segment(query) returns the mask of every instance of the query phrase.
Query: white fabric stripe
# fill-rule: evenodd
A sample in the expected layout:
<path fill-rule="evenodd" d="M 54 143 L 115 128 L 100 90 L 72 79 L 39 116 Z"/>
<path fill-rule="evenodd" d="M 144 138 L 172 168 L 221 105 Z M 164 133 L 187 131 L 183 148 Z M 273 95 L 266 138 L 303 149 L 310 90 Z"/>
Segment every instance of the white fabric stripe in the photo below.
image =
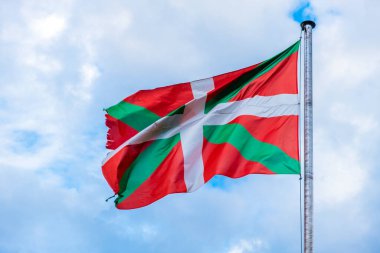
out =
<path fill-rule="evenodd" d="M 185 128 L 179 129 L 181 137 L 181 142 L 184 160 L 184 176 L 186 187 L 188 192 L 192 192 L 196 190 L 204 184 L 204 175 L 203 177 L 204 167 L 202 155 L 203 145 L 203 125 L 197 123 L 204 117 L 205 106 L 207 95 L 206 97 L 207 92 L 214 89 L 214 83 L 212 78 L 205 79 L 192 82 L 191 83 L 192 90 L 195 102 L 188 103 L 185 107 L 184 114 L 181 121 L 190 123 Z"/>
<path fill-rule="evenodd" d="M 262 107 L 246 105 L 239 107 L 235 108 L 235 104 L 244 104 L 243 101 L 238 101 L 215 107 L 212 111 L 202 117 L 198 117 L 192 121 L 183 121 L 183 116 L 179 115 L 171 116 L 171 119 L 166 122 L 162 124 L 158 124 L 158 130 L 151 133 L 150 139 L 144 139 L 140 142 L 135 142 L 138 143 L 145 142 L 145 141 L 157 139 L 165 139 L 171 137 L 187 128 L 194 125 L 194 124 L 198 124 L 202 126 L 207 125 L 221 125 L 226 124 L 236 118 L 243 115 L 249 115 L 267 118 L 280 116 L 299 115 L 299 104 L 291 105 L 284 105 L 272 107 Z M 158 132 L 158 135 L 153 135 Z"/>
<path fill-rule="evenodd" d="M 213 78 L 206 78 L 208 79 L 203 79 L 191 82 L 192 93 L 193 93 L 194 98 L 199 98 L 206 95 L 207 93 L 208 92 L 214 89 L 214 83 Z"/>
<path fill-rule="evenodd" d="M 256 96 L 252 98 L 249 98 L 247 103 L 250 105 L 269 107 L 283 105 L 290 105 L 299 104 L 298 94 L 278 94 L 280 95 L 268 96 Z M 244 101 L 246 100 L 241 100 Z"/>
<path fill-rule="evenodd" d="M 151 140 L 169 138 L 195 125 L 220 125 L 225 124 L 238 117 L 244 115 L 251 115 L 261 117 L 270 117 L 294 115 L 299 115 L 299 109 L 298 94 L 281 94 L 283 95 L 267 96 L 256 96 L 252 98 L 248 98 L 243 100 L 219 104 L 212 109 L 209 113 L 205 114 L 201 113 L 190 118 L 185 118 L 184 115 L 176 115 L 164 117 L 159 120 L 119 146 L 119 147 L 109 153 L 103 162 L 104 165 L 110 158 L 120 150 L 127 145 L 142 143 Z M 192 108 L 197 107 L 189 104 L 201 104 L 205 102 L 202 98 L 193 100 L 184 107 Z"/>

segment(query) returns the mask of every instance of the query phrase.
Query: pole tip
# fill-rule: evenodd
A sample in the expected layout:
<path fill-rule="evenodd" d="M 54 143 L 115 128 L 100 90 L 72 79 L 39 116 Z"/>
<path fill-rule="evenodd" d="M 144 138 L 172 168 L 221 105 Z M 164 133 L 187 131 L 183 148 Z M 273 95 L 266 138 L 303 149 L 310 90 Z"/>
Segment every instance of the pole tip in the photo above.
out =
<path fill-rule="evenodd" d="M 314 21 L 309 20 L 305 20 L 307 21 L 304 21 L 300 24 L 303 31 L 304 29 L 305 31 L 305 27 L 308 25 L 309 25 L 313 28 L 311 29 L 315 28 L 316 25 Z"/>

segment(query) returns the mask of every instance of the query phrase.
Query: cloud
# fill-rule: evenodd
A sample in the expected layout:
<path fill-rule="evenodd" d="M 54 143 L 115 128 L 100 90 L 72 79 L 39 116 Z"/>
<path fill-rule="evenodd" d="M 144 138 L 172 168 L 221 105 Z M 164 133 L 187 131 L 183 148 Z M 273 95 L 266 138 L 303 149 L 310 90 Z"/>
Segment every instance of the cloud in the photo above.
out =
<path fill-rule="evenodd" d="M 237 253 L 256 252 L 262 252 L 261 250 L 263 247 L 263 243 L 261 240 L 257 239 L 245 240 L 247 239 L 243 239 L 231 247 L 228 251 L 228 253 Z"/>
<path fill-rule="evenodd" d="M 328 252 L 335 248 L 345 252 L 372 252 L 375 247 L 371 241 L 366 239 L 373 233 L 377 234 L 372 224 L 376 221 L 372 218 L 363 217 L 363 213 L 377 213 L 380 205 L 374 203 L 375 197 L 371 194 L 372 182 L 380 180 L 379 176 L 376 172 L 378 147 L 374 144 L 379 141 L 379 135 L 377 129 L 378 124 L 379 110 L 375 107 L 380 91 L 377 84 L 376 71 L 380 55 L 377 46 L 380 37 L 372 32 L 372 28 L 365 25 L 377 3 L 370 1 L 359 4 L 353 1 L 346 2 L 334 1 L 310 1 L 318 17 L 318 22 L 314 34 L 314 111 L 315 119 L 314 123 L 315 135 L 315 195 L 316 199 L 315 212 L 316 229 L 315 236 L 318 242 L 315 249 L 320 252 Z M 350 246 L 343 242 L 351 241 Z"/>
<path fill-rule="evenodd" d="M 49 40 L 57 38 L 64 30 L 66 27 L 66 20 L 62 17 L 56 14 L 51 14 L 44 17 L 31 20 L 30 24 L 30 28 L 35 36 L 42 40 Z"/>
<path fill-rule="evenodd" d="M 353 201 L 364 189 L 368 179 L 369 174 L 368 167 L 364 161 L 360 160 L 360 156 L 357 151 L 353 150 L 349 147 L 338 147 L 334 148 L 330 146 L 325 145 L 316 149 L 317 157 L 318 159 L 315 164 L 315 168 L 319 168 L 315 171 L 316 177 L 315 186 L 316 184 L 316 202 L 321 205 L 326 206 L 326 204 L 332 206 L 336 206 L 348 201 Z M 320 135 L 316 135 L 316 137 L 323 137 Z"/>
<path fill-rule="evenodd" d="M 363 150 L 374 141 L 378 136 L 377 131 L 379 111 L 374 107 L 376 94 L 380 94 L 378 89 L 373 87 L 376 82 L 376 68 L 380 55 L 374 42 L 379 40 L 378 36 L 370 35 L 372 29 L 362 29 L 354 36 L 353 32 L 360 22 L 358 22 L 369 10 L 364 10 L 364 5 L 343 4 L 336 0 L 330 3 L 320 1 L 311 1 L 320 21 L 315 30 L 314 42 L 315 46 L 315 88 L 316 136 L 315 140 L 316 148 L 316 183 L 320 201 L 334 205 L 339 205 L 356 199 L 358 195 L 362 193 L 369 180 L 369 175 L 373 169 L 367 155 Z M 370 37 L 371 39 L 363 41 L 362 36 Z M 352 19 L 348 16 L 357 18 Z"/>
<path fill-rule="evenodd" d="M 74 85 L 69 85 L 71 84 L 66 85 L 66 87 L 67 91 L 80 99 L 84 101 L 89 101 L 92 97 L 91 92 L 92 94 L 92 88 L 96 79 L 98 79 L 100 75 L 98 68 L 94 65 L 90 64 L 85 64 L 81 66 L 80 70 L 81 78 L 81 82 L 78 83 Z"/>
<path fill-rule="evenodd" d="M 145 208 L 126 212 L 116 210 L 110 202 L 104 202 L 111 192 L 100 172 L 100 163 L 104 156 L 105 129 L 102 109 L 117 102 L 137 90 L 202 78 L 244 67 L 268 58 L 299 38 L 299 24 L 290 17 L 300 3 L 296 1 L 177 1 L 172 0 L 156 2 L 148 1 L 76 1 L 29 0 L 25 1 L 6 1 L 0 19 L 1 78 L 0 83 L 0 202 L 0 251 L 9 252 L 156 252 L 294 252 L 299 249 L 298 177 L 283 176 L 265 177 L 256 175 L 236 180 L 224 179 L 222 188 L 207 186 L 194 193 L 169 196 Z M 380 56 L 378 48 L 379 38 L 373 27 L 378 3 L 370 0 L 358 2 L 351 1 L 311 1 L 308 10 L 314 11 L 318 21 L 314 34 L 315 204 L 315 239 L 317 252 L 373 252 L 377 249 L 379 201 L 377 186 L 380 175 L 377 171 L 379 111 L 376 106 L 380 92 L 377 75 Z"/>

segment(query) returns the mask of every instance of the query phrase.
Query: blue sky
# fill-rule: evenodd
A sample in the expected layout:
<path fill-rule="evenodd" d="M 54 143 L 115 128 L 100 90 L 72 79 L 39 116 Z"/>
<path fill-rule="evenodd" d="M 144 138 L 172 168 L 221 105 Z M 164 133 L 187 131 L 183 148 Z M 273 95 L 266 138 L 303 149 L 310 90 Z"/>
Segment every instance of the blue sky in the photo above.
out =
<path fill-rule="evenodd" d="M 377 105 L 380 92 L 377 76 L 380 57 L 378 46 L 380 38 L 370 24 L 375 24 L 380 3 L 371 0 L 355 1 L 259 1 L 175 0 L 153 1 L 15 0 L 4 0 L 0 12 L 0 206 L 0 252 L 204 252 L 236 253 L 259 252 L 299 252 L 298 176 L 265 176 L 253 175 L 237 180 L 219 178 L 194 193 L 171 195 L 145 208 L 129 211 L 116 210 L 111 202 L 103 201 L 113 193 L 102 177 L 100 165 L 106 153 L 105 144 L 106 129 L 102 110 L 138 90 L 203 78 L 251 65 L 274 55 L 298 39 L 300 31 L 299 21 L 307 17 L 317 21 L 314 40 L 315 251 L 325 253 L 332 252 L 363 253 L 378 252 L 380 248 L 380 202 L 378 153 L 380 112 Z"/>

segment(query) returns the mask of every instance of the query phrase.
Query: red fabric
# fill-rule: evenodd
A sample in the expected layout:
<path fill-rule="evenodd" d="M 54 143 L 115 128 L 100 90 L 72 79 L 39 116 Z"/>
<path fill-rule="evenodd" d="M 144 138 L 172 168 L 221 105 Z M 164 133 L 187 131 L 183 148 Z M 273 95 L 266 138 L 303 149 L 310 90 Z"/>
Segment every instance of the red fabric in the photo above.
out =
<path fill-rule="evenodd" d="M 230 144 L 227 143 L 223 144 L 215 144 L 211 143 L 204 139 L 203 146 L 204 177 L 206 183 L 208 181 L 214 176 L 217 175 L 222 175 L 227 176 L 233 178 L 237 178 L 245 176 L 249 174 L 275 174 L 268 169 L 263 165 L 257 162 L 253 162 L 248 160 L 243 157 L 237 149 Z"/>
<path fill-rule="evenodd" d="M 298 130 L 298 119 L 299 117 L 295 115 L 291 116 L 283 116 L 268 118 L 263 118 L 255 116 L 249 115 L 245 115 L 236 118 L 229 123 L 238 123 L 245 127 L 246 130 L 254 137 L 260 141 L 272 144 L 278 147 L 288 155 L 294 159 L 299 160 L 298 143 L 299 143 Z"/>
<path fill-rule="evenodd" d="M 142 90 L 124 99 L 126 102 L 141 106 L 155 113 L 161 117 L 165 116 L 174 110 L 180 107 L 188 102 L 194 98 L 192 92 L 191 86 L 189 82 L 188 83 L 184 83 L 161 87 L 155 89 L 149 90 Z"/>
<path fill-rule="evenodd" d="M 140 153 L 144 151 L 153 141 L 143 143 L 126 146 L 121 149 L 104 164 L 103 163 L 102 170 L 103 174 L 108 183 L 115 193 L 119 193 L 119 182 L 127 169 Z"/>
<path fill-rule="evenodd" d="M 129 139 L 138 133 L 138 131 L 131 127 L 121 121 L 118 120 L 107 114 L 106 115 L 106 126 L 108 127 L 107 138 L 106 148 L 114 150 L 127 140 Z"/>
<path fill-rule="evenodd" d="M 250 98 L 256 95 L 267 96 L 271 96 L 281 94 L 298 94 L 297 79 L 297 66 L 298 52 L 291 55 L 283 60 L 268 72 L 254 80 L 254 81 L 245 87 L 233 98 L 229 101 L 235 101 L 242 100 L 246 98 Z"/>
<path fill-rule="evenodd" d="M 169 194 L 174 193 L 187 192 L 184 177 L 184 168 L 181 142 L 179 142 L 171 151 L 165 159 L 149 178 L 126 199 L 117 205 L 117 208 L 122 209 L 130 209 L 142 207 L 148 205 Z"/>
<path fill-rule="evenodd" d="M 253 65 L 245 68 L 234 71 L 219 75 L 213 77 L 214 85 L 215 89 L 214 90 L 222 89 L 226 86 L 227 86 L 233 81 L 237 78 L 246 73 L 252 70 L 257 67 L 260 63 Z M 210 92 L 207 97 L 207 101 L 211 100 L 214 96 L 218 94 L 218 92 Z"/>
<path fill-rule="evenodd" d="M 224 86 L 229 84 L 237 78 L 242 75 L 252 70 L 261 64 L 260 63 L 244 68 L 230 72 L 215 76 L 214 78 L 213 76 L 214 82 L 214 84 L 216 89 L 223 88 Z"/>

